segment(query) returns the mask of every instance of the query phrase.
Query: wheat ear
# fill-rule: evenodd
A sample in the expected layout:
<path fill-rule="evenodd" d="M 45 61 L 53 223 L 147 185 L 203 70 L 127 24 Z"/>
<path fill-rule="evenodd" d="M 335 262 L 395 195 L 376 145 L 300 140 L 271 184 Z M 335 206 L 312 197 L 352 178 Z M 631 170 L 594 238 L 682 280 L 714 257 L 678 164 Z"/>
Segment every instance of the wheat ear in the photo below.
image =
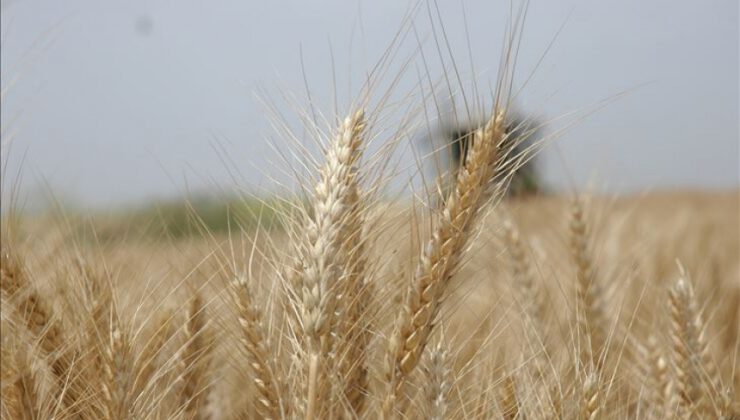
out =
<path fill-rule="evenodd" d="M 22 418 L 23 415 L 22 404 L 23 395 L 22 388 L 17 385 L 17 380 L 19 377 L 18 367 L 13 354 L 9 348 L 8 339 L 2 341 L 2 345 L 0 348 L 1 353 L 0 374 L 0 393 L 2 404 L 2 409 L 1 413 L 3 418 Z"/>
<path fill-rule="evenodd" d="M 110 420 L 119 419 L 128 417 L 129 403 L 131 394 L 132 376 L 131 364 L 132 360 L 132 346 L 128 331 L 121 324 L 115 308 L 111 313 L 109 332 L 104 348 L 102 393 L 104 405 L 104 418 Z"/>
<path fill-rule="evenodd" d="M 510 258 L 512 276 L 516 282 L 515 288 L 520 296 L 520 300 L 524 310 L 525 315 L 533 322 L 537 321 L 541 318 L 542 312 L 542 299 L 536 286 L 531 264 L 528 258 L 519 232 L 515 225 L 507 221 L 504 225 L 505 240 Z M 538 333 L 543 330 L 537 325 L 535 325 Z"/>
<path fill-rule="evenodd" d="M 336 354 L 340 381 L 344 386 L 343 394 L 355 416 L 363 412 L 368 386 L 368 370 L 366 364 L 367 347 L 370 340 L 370 324 L 366 306 L 372 297 L 371 284 L 367 279 L 366 270 L 367 270 L 366 239 L 363 235 L 364 219 L 364 210 L 358 183 L 353 179 L 350 185 L 350 192 L 348 200 L 351 210 L 344 248 L 346 255 L 340 286 L 341 295 L 338 299 L 336 315 L 338 322 L 337 328 L 338 346 L 334 353 Z"/>
<path fill-rule="evenodd" d="M 346 244 L 347 224 L 351 221 L 353 196 L 356 192 L 352 187 L 356 181 L 356 166 L 361 154 L 361 136 L 365 126 L 363 111 L 359 111 L 344 120 L 326 152 L 326 161 L 321 171 L 320 179 L 314 190 L 313 203 L 313 213 L 304 229 L 305 235 L 303 268 L 301 272 L 301 313 L 303 329 L 308 345 L 308 350 L 303 359 L 308 379 L 305 399 L 306 403 L 304 416 L 307 420 L 326 415 L 324 407 L 328 392 L 326 360 L 329 352 L 335 312 L 336 294 L 340 287 L 340 276 L 348 270 L 342 247 Z"/>
<path fill-rule="evenodd" d="M 159 318 L 152 336 L 147 341 L 134 362 L 134 369 L 135 375 L 134 382 L 132 387 L 134 398 L 138 399 L 142 398 L 141 404 L 151 401 L 156 401 L 156 398 L 150 398 L 148 394 L 153 393 L 157 380 L 158 359 L 166 345 L 172 337 L 174 332 L 172 327 L 173 313 L 170 311 L 165 311 Z"/>
<path fill-rule="evenodd" d="M 533 378 L 540 378 L 543 374 L 546 363 L 545 332 L 546 330 L 542 322 L 544 310 L 542 293 L 535 283 L 532 265 L 528 257 L 519 232 L 515 225 L 507 221 L 504 226 L 505 241 L 510 258 L 512 276 L 515 282 L 514 288 L 522 309 L 522 327 L 524 351 L 532 355 L 532 360 L 528 362 L 528 369 Z"/>
<path fill-rule="evenodd" d="M 599 383 L 599 379 L 596 371 L 588 373 L 583 384 L 582 396 L 582 400 L 580 404 L 580 409 L 579 420 L 594 420 L 600 417 L 601 405 Z"/>
<path fill-rule="evenodd" d="M 31 334 L 38 339 L 40 347 L 51 359 L 50 365 L 56 381 L 56 390 L 65 407 L 75 406 L 79 398 L 78 390 L 69 384 L 72 373 L 71 369 L 74 356 L 65 345 L 62 333 L 62 328 L 57 320 L 53 318 L 49 306 L 33 287 L 28 280 L 22 261 L 16 256 L 11 256 L 5 249 L 0 254 L 0 287 L 15 304 L 15 308 Z"/>
<path fill-rule="evenodd" d="M 669 369 L 670 367 L 669 362 L 663 353 L 663 349 L 657 339 L 654 335 L 649 335 L 642 357 L 644 366 L 645 384 L 647 393 L 646 400 L 654 413 L 664 415 L 671 392 L 671 388 L 672 384 Z"/>
<path fill-rule="evenodd" d="M 520 411 L 520 406 L 517 389 L 516 381 L 514 375 L 511 373 L 505 376 L 499 392 L 499 405 L 503 419 L 509 420 L 513 420 L 518 418 Z"/>
<path fill-rule="evenodd" d="M 407 377 L 418 364 L 419 358 L 426 346 L 448 282 L 457 267 L 479 211 L 492 195 L 492 183 L 498 158 L 498 146 L 504 137 L 505 112 L 496 111 L 485 126 L 474 133 L 466 161 L 459 173 L 454 188 L 437 218 L 431 237 L 424 247 L 399 318 L 389 343 L 389 350 L 384 369 L 388 390 L 382 406 L 382 416 L 387 417 L 393 411 Z"/>
<path fill-rule="evenodd" d="M 708 415 L 711 410 L 710 405 L 716 396 L 706 391 L 713 390 L 718 381 L 716 370 L 709 359 L 709 350 L 703 334 L 704 330 L 703 322 L 696 306 L 696 302 L 693 289 L 683 274 L 671 288 L 669 294 L 669 301 L 671 320 L 672 351 L 675 376 L 674 396 L 678 401 L 679 414 L 691 416 Z"/>
<path fill-rule="evenodd" d="M 81 378 L 93 384 L 101 384 L 91 390 L 103 398 L 90 399 L 91 404 L 84 407 L 92 418 L 110 418 L 108 411 L 113 410 L 111 397 L 106 396 L 106 392 L 113 392 L 113 379 L 109 378 L 105 368 L 110 368 L 113 373 L 116 368 L 110 364 L 109 355 L 111 343 L 111 329 L 118 319 L 113 320 L 114 310 L 112 289 L 106 278 L 94 275 L 90 267 L 79 261 L 79 275 L 82 281 L 81 289 L 84 293 L 84 305 L 87 316 L 84 320 L 84 339 L 83 346 L 87 350 L 81 353 L 80 364 L 83 370 Z"/>
<path fill-rule="evenodd" d="M 207 401 L 210 386 L 208 374 L 210 356 L 213 346 L 212 339 L 209 335 L 203 299 L 199 293 L 195 293 L 191 298 L 187 322 L 184 325 L 185 343 L 182 349 L 181 361 L 184 369 L 182 390 L 180 396 L 185 418 L 190 419 L 199 419 Z"/>
<path fill-rule="evenodd" d="M 581 200 L 576 199 L 572 206 L 570 227 L 571 237 L 571 245 L 574 262 L 576 266 L 576 299 L 578 335 L 582 366 L 601 366 L 605 350 L 606 336 L 605 317 L 603 313 L 603 295 L 589 249 L 589 238 Z"/>
<path fill-rule="evenodd" d="M 279 385 L 274 362 L 276 354 L 269 341 L 261 309 L 257 307 L 253 300 L 246 277 L 238 277 L 233 286 L 238 313 L 237 315 L 241 334 L 240 341 L 246 352 L 248 363 L 254 375 L 252 381 L 257 391 L 254 403 L 257 414 L 263 419 L 278 419 L 283 417 L 280 399 Z"/>
<path fill-rule="evenodd" d="M 440 343 L 424 352 L 423 368 L 424 376 L 423 393 L 424 399 L 423 401 L 425 418 L 432 420 L 444 420 L 449 415 L 450 391 L 452 384 L 452 373 L 449 365 L 448 354 L 440 339 Z"/>

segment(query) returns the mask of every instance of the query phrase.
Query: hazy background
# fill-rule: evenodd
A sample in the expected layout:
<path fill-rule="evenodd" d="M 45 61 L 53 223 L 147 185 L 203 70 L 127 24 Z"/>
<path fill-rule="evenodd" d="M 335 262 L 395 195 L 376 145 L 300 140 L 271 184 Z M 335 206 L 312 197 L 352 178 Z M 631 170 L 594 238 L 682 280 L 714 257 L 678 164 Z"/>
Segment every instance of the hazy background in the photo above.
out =
<path fill-rule="evenodd" d="M 9 175 L 24 167 L 23 187 L 32 194 L 45 182 L 65 200 L 96 207 L 116 205 L 235 184 L 268 188 L 273 168 L 269 138 L 276 141 L 267 114 L 254 95 L 279 99 L 284 91 L 294 93 L 298 104 L 307 105 L 304 75 L 318 108 L 330 113 L 335 85 L 341 110 L 356 93 L 364 74 L 376 62 L 400 28 L 411 3 L 397 0 L 351 1 L 207 1 L 169 0 L 105 2 L 90 0 L 2 0 L 2 121 L 5 134 L 14 134 L 8 165 Z M 517 70 L 519 87 L 546 54 L 516 104 L 546 119 L 587 108 L 627 90 L 631 91 L 571 129 L 542 154 L 545 183 L 558 190 L 595 184 L 598 189 L 620 192 L 662 188 L 737 188 L 739 181 L 738 1 L 734 0 L 682 1 L 530 1 Z M 434 79 L 443 74 L 433 34 L 441 35 L 440 14 L 454 59 L 465 75 L 474 70 L 479 87 L 486 93 L 495 80 L 509 1 L 439 1 L 439 12 L 423 5 L 413 17 L 420 42 L 409 29 L 386 80 L 420 47 Z M 398 91 L 412 91 L 419 81 L 418 71 L 424 68 L 417 53 L 416 62 L 399 83 Z M 295 119 L 295 109 L 279 105 L 287 120 Z M 236 181 L 224 160 L 242 173 Z"/>

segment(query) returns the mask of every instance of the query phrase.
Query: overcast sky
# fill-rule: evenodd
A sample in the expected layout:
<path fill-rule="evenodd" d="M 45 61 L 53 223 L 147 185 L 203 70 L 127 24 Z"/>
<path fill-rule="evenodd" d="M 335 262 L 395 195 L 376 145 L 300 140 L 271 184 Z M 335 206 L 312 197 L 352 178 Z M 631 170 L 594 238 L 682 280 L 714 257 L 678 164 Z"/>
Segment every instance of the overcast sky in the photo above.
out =
<path fill-rule="evenodd" d="M 287 122 L 297 118 L 296 110 L 281 100 L 282 92 L 294 93 L 296 106 L 307 106 L 304 77 L 319 110 L 330 114 L 335 86 L 341 111 L 400 29 L 406 36 L 383 78 L 389 84 L 408 58 L 412 63 L 395 91 L 412 92 L 419 83 L 423 60 L 435 81 L 443 75 L 433 34 L 443 35 L 437 19 L 441 16 L 450 50 L 440 38 L 444 57 L 451 51 L 466 86 L 476 85 L 487 95 L 495 81 L 510 1 L 439 0 L 439 12 L 422 5 L 413 16 L 415 32 L 402 24 L 411 3 L 397 0 L 271 1 L 231 0 L 214 1 L 170 0 L 103 2 L 92 0 L 2 0 L 2 81 L 3 87 L 2 120 L 4 131 L 15 133 L 8 162 L 11 173 L 23 164 L 25 188 L 33 191 L 42 180 L 64 196 L 80 203 L 99 206 L 177 195 L 186 189 L 197 190 L 236 182 L 224 159 L 241 173 L 236 184 L 267 187 L 274 168 L 269 140 L 277 140 L 265 109 L 254 95 L 274 99 Z M 546 120 L 576 111 L 585 112 L 625 91 L 629 92 L 578 123 L 544 151 L 542 157 L 547 184 L 560 189 L 593 184 L 614 192 L 662 188 L 737 188 L 739 181 L 738 1 L 734 0 L 677 1 L 673 0 L 573 1 L 531 0 L 524 28 L 515 85 L 522 89 L 516 107 Z"/>

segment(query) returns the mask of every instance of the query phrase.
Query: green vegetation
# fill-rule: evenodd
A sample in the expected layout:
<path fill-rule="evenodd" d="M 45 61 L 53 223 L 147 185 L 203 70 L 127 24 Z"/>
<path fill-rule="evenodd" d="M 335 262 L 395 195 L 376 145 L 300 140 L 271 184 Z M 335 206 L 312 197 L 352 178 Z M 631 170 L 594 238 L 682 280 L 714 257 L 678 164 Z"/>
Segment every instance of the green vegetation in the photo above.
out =
<path fill-rule="evenodd" d="M 264 229 L 271 230 L 279 228 L 277 209 L 286 205 L 277 198 L 260 199 L 256 198 L 245 199 L 234 197 L 211 197 L 202 196 L 194 198 L 169 200 L 155 202 L 128 211 L 95 218 L 93 223 L 95 234 L 98 240 L 109 241 L 140 237 L 159 239 L 179 239 L 195 236 L 201 236 L 207 232 L 218 235 L 242 230 L 250 231 L 259 226 Z M 89 226 L 83 230 L 88 231 Z M 83 237 L 87 236 L 84 232 Z"/>

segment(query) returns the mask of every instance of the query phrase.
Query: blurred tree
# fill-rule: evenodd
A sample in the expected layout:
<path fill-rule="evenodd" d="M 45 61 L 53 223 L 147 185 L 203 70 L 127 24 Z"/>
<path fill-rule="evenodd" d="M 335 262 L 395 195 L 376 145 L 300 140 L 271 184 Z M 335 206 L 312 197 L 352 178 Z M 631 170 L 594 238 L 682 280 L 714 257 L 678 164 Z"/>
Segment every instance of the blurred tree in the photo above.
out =
<path fill-rule="evenodd" d="M 516 169 L 507 192 L 508 195 L 521 195 L 536 194 L 542 191 L 537 161 L 528 148 L 538 139 L 540 133 L 539 124 L 534 120 L 515 115 L 506 122 L 506 130 L 507 134 L 505 142 L 501 146 L 501 150 L 507 151 L 511 163 Z M 456 123 L 454 124 L 443 124 L 441 128 L 443 140 L 450 156 L 449 163 L 449 172 L 454 175 L 465 162 L 468 147 L 474 131 L 481 127 L 483 123 Z"/>

